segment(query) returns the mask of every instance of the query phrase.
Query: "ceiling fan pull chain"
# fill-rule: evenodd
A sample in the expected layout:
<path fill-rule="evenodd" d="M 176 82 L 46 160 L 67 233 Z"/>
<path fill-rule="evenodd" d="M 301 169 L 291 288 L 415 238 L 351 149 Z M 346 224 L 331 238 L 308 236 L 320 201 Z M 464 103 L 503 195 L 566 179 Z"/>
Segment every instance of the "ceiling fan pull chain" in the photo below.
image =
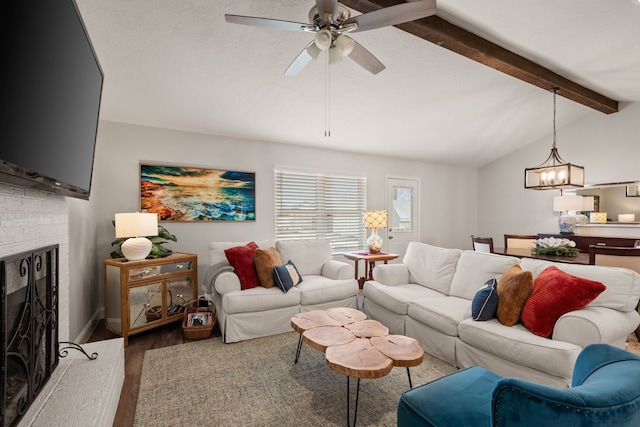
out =
<path fill-rule="evenodd" d="M 330 72 L 329 55 L 329 51 L 327 48 L 325 58 L 326 58 L 325 65 L 325 137 L 331 137 L 330 130 Z"/>

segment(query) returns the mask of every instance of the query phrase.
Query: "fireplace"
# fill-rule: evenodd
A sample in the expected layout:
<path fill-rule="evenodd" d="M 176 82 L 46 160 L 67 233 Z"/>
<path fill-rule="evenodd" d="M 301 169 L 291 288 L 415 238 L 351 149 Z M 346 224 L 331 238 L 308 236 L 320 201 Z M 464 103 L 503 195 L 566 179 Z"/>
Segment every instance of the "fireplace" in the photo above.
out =
<path fill-rule="evenodd" d="M 0 391 L 2 401 L 0 426 L 16 426 L 47 382 L 59 362 L 58 345 L 58 285 L 59 263 L 58 244 L 7 257 L 0 259 L 0 360 L 2 364 Z"/>

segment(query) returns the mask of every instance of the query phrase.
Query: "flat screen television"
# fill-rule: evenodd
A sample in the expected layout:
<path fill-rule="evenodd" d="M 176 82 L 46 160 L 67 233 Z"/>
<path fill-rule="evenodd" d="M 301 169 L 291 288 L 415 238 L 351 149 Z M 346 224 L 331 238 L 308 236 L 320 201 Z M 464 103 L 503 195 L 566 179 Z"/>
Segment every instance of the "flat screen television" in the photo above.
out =
<path fill-rule="evenodd" d="M 88 199 L 90 194 L 103 80 L 103 73 L 74 0 L 20 0 L 6 3 L 2 11 L 2 76 L 0 80 L 3 111 L 0 115 L 0 131 L 3 136 L 0 145 L 0 180 L 12 184 L 59 193 L 66 196 Z"/>

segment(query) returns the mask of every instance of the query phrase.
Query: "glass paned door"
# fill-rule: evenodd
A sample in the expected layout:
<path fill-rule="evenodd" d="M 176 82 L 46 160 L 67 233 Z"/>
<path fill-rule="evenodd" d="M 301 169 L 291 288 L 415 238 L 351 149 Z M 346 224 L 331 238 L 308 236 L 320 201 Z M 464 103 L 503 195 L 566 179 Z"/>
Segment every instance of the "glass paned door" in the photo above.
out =
<path fill-rule="evenodd" d="M 418 215 L 419 197 L 419 181 L 416 179 L 387 178 L 387 200 L 388 222 L 387 245 L 388 251 L 399 255 L 398 259 L 401 260 L 404 256 L 408 242 L 419 240 L 419 219 Z"/>

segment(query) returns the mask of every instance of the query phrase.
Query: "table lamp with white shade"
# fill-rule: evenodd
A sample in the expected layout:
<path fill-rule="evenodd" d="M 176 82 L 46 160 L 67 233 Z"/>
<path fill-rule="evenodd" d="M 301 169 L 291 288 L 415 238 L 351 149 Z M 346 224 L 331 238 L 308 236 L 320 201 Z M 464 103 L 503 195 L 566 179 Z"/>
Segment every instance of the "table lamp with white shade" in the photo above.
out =
<path fill-rule="evenodd" d="M 121 244 L 121 250 L 124 256 L 129 260 L 141 260 L 146 258 L 151 251 L 152 243 L 146 236 L 158 236 L 158 223 L 157 214 L 153 213 L 137 213 L 115 213 L 115 230 L 116 238 L 129 238 Z"/>
<path fill-rule="evenodd" d="M 371 210 L 363 212 L 363 227 L 372 229 L 372 233 L 367 240 L 369 253 L 374 254 L 380 254 L 382 247 L 382 238 L 377 233 L 378 228 L 383 228 L 387 226 L 387 210 Z"/>
<path fill-rule="evenodd" d="M 582 196 L 570 195 L 553 196 L 553 210 L 561 213 L 559 220 L 560 234 L 573 234 L 575 229 L 576 221 L 575 215 L 569 215 L 569 211 L 582 211 L 584 207 L 584 201 Z"/>

